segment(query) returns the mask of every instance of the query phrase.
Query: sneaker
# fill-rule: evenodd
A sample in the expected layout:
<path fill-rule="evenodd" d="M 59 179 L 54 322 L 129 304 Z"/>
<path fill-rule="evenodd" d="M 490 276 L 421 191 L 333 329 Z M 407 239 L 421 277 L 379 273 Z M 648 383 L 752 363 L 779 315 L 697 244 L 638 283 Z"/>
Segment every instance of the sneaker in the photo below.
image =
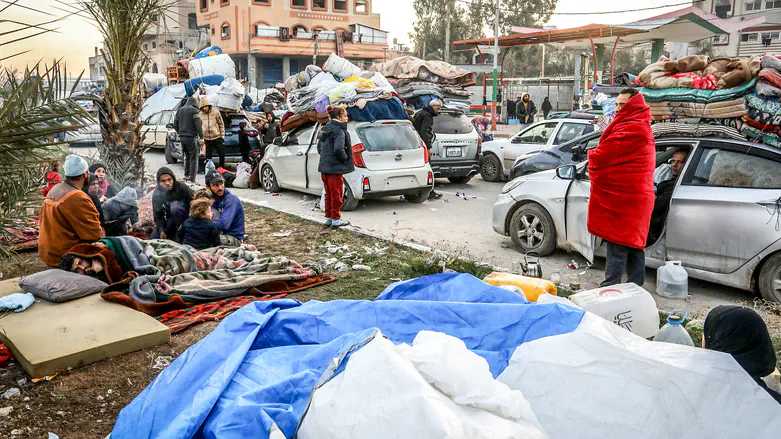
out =
<path fill-rule="evenodd" d="M 330 218 L 326 218 L 325 225 L 325 226 L 330 227 L 332 224 L 333 220 Z"/>
<path fill-rule="evenodd" d="M 350 224 L 350 222 L 349 221 L 338 219 L 340 220 L 333 220 L 330 226 L 332 228 L 337 228 L 346 226 Z"/>

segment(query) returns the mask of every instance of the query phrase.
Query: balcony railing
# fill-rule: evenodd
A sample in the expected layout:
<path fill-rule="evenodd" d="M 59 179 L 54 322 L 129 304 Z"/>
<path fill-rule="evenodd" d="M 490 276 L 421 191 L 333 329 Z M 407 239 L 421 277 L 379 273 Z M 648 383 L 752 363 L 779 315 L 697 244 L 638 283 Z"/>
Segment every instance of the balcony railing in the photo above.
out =
<path fill-rule="evenodd" d="M 388 40 L 387 33 L 382 32 L 371 35 L 352 33 L 352 41 L 345 41 L 359 44 L 377 44 L 388 45 Z M 265 38 L 280 38 L 280 28 L 275 26 L 256 25 L 255 36 Z M 317 34 L 318 41 L 336 41 L 336 31 L 319 31 Z M 315 33 L 309 32 L 298 31 L 294 36 L 291 32 L 290 38 L 297 40 L 313 40 Z"/>

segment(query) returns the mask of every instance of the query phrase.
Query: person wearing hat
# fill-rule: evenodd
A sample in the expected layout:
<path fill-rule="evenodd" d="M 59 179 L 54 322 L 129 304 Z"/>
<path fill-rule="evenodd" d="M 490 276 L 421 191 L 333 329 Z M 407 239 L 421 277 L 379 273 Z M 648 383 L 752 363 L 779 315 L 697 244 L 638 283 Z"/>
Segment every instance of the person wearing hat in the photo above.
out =
<path fill-rule="evenodd" d="M 413 118 L 413 126 L 423 141 L 427 149 L 427 152 L 430 156 L 432 149 L 435 136 L 433 131 L 434 117 L 439 115 L 442 105 L 442 101 L 439 99 L 433 99 L 429 104 L 415 114 Z M 431 200 L 442 198 L 442 194 L 436 192 L 432 189 L 428 198 Z"/>
<path fill-rule="evenodd" d="M 82 190 L 89 177 L 88 163 L 79 155 L 69 155 L 66 159 L 64 165 L 65 181 L 54 186 L 49 192 L 41 208 L 38 245 L 39 255 L 44 263 L 51 267 L 59 267 L 62 256 L 70 249 L 77 244 L 94 242 L 103 237 L 104 233 L 101 225 L 98 211 L 89 196 Z"/>
<path fill-rule="evenodd" d="M 225 181 L 223 176 L 215 170 L 211 170 L 205 177 L 205 182 L 212 195 L 213 200 L 212 209 L 213 220 L 220 232 L 220 240 L 222 245 L 233 246 L 240 246 L 245 236 L 245 230 L 244 211 L 241 202 L 237 196 L 225 189 Z"/>
<path fill-rule="evenodd" d="M 157 171 L 157 187 L 153 194 L 152 200 L 155 229 L 151 236 L 152 239 L 165 239 L 176 240 L 176 234 L 181 225 L 188 219 L 193 194 L 189 187 L 182 182 L 177 181 L 175 174 L 170 168 L 162 167 Z"/>
<path fill-rule="evenodd" d="M 95 163 L 89 168 L 89 172 L 98 178 L 98 182 L 101 192 L 99 196 L 101 202 L 105 202 L 109 198 L 114 197 L 118 192 L 116 186 L 111 184 L 106 175 L 106 166 L 101 163 Z"/>
<path fill-rule="evenodd" d="M 202 132 L 206 150 L 206 159 L 212 159 L 215 148 L 219 158 L 219 167 L 225 168 L 225 151 L 224 144 L 225 130 L 224 123 L 221 112 L 216 108 L 213 107 L 206 97 L 200 98 L 200 117 L 202 124 Z"/>

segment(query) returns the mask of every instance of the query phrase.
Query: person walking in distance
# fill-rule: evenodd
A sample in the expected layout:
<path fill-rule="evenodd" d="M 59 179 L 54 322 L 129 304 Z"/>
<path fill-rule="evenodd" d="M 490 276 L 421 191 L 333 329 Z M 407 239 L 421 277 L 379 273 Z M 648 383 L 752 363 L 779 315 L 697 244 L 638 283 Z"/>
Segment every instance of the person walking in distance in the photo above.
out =
<path fill-rule="evenodd" d="M 333 228 L 341 227 L 349 224 L 349 222 L 341 219 L 340 213 L 343 202 L 344 179 L 343 175 L 351 172 L 355 169 L 351 149 L 352 144 L 347 128 L 348 115 L 346 109 L 337 106 L 331 113 L 331 119 L 324 128 L 317 146 L 320 157 L 318 170 L 321 174 L 325 191 L 325 206 L 326 225 Z"/>
<path fill-rule="evenodd" d="M 203 139 L 202 123 L 199 116 L 199 112 L 196 106 L 196 101 L 194 97 L 189 97 L 185 105 L 178 109 L 174 121 L 174 129 L 177 133 L 181 142 L 184 156 L 184 179 L 187 181 L 195 181 L 198 169 L 199 149 L 200 151 L 198 139 Z"/>
<path fill-rule="evenodd" d="M 206 159 L 212 159 L 215 149 L 219 157 L 219 167 L 224 168 L 225 162 L 225 155 L 224 144 L 225 130 L 224 123 L 220 111 L 212 106 L 206 97 L 202 97 L 200 101 L 200 116 L 202 123 L 203 138 L 205 142 L 206 150 Z"/>
<path fill-rule="evenodd" d="M 616 101 L 617 115 L 601 136 L 598 147 L 588 152 L 588 169 L 591 186 L 587 225 L 590 233 L 605 240 L 607 244 L 607 254 L 604 286 L 620 284 L 625 270 L 628 275 L 628 281 L 642 286 L 645 279 L 645 257 L 643 249 L 647 238 L 655 199 L 653 181 L 655 166 L 655 145 L 650 125 L 651 112 L 643 97 L 636 89 L 628 88 L 621 91 Z"/>
<path fill-rule="evenodd" d="M 434 99 L 429 104 L 415 114 L 413 118 L 413 126 L 423 141 L 427 149 L 427 153 L 430 156 L 432 150 L 434 138 L 433 125 L 434 119 L 440 112 L 442 105 L 442 101 L 438 99 Z M 432 187 L 432 190 L 429 196 L 429 200 L 442 198 L 442 194 L 435 192 Z"/>
<path fill-rule="evenodd" d="M 545 97 L 543 102 L 541 106 L 542 111 L 545 119 L 547 120 L 550 113 L 553 107 L 549 99 L 549 97 Z"/>

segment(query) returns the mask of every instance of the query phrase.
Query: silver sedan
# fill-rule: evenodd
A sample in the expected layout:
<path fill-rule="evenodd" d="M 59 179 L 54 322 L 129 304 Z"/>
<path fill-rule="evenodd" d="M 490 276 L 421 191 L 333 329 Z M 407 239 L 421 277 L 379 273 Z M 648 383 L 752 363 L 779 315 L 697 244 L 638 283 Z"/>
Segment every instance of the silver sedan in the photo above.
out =
<path fill-rule="evenodd" d="M 781 151 L 766 145 L 715 138 L 657 140 L 657 166 L 664 166 L 674 152 L 684 150 L 690 152 L 674 190 L 665 226 L 660 236 L 645 249 L 647 267 L 656 268 L 662 265 L 667 257 L 682 261 L 690 277 L 751 291 L 758 290 L 765 299 L 781 302 L 781 173 Z M 498 233 L 509 237 L 522 252 L 534 251 L 542 255 L 552 254 L 557 248 L 577 251 L 591 262 L 595 256 L 605 256 L 605 245 L 588 232 L 586 226 L 590 188 L 586 162 L 519 178 L 507 183 L 498 197 L 493 210 L 493 228 Z"/>

